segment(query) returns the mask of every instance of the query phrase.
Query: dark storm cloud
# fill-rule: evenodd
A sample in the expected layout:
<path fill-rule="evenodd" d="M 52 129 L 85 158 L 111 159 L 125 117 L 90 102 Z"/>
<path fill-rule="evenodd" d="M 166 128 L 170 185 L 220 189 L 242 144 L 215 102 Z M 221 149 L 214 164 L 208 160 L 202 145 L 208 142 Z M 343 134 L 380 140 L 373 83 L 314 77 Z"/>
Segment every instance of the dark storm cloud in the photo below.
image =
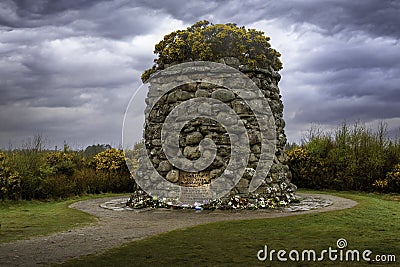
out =
<path fill-rule="evenodd" d="M 306 0 L 294 1 L 290 0 L 272 1 L 259 0 L 253 1 L 195 1 L 177 0 L 155 1 L 146 1 L 142 0 L 137 2 L 149 8 L 162 11 L 184 21 L 193 22 L 201 18 L 213 18 L 218 21 L 227 22 L 242 23 L 247 24 L 264 19 L 268 20 L 273 19 L 277 19 L 286 20 L 289 26 L 305 23 L 317 26 L 319 32 L 328 35 L 336 34 L 343 31 L 349 33 L 360 31 L 366 32 L 374 36 L 391 36 L 394 38 L 400 37 L 400 16 L 398 16 L 400 7 L 400 2 L 393 0 L 385 0 L 379 1 L 373 0 L 353 1 L 331 0 L 324 1 L 314 0 Z"/>
<path fill-rule="evenodd" d="M 289 120 L 299 122 L 316 122 L 325 124 L 347 120 L 356 120 L 360 119 L 366 121 L 381 119 L 383 120 L 395 118 L 400 116 L 400 108 L 397 103 L 400 99 L 400 54 L 396 52 L 400 50 L 400 43 L 390 37 L 377 37 L 364 33 L 351 38 L 341 33 L 334 34 L 328 37 L 320 38 L 314 34 L 306 33 L 301 37 L 310 39 L 306 43 L 310 44 L 317 43 L 317 47 L 312 47 L 299 58 L 297 62 L 288 67 L 290 70 L 288 79 L 297 81 L 297 85 L 291 84 L 291 90 L 298 90 L 301 85 L 307 85 L 307 88 L 300 88 L 301 96 L 287 92 L 287 103 L 288 111 L 292 110 L 295 115 Z"/>
<path fill-rule="evenodd" d="M 328 124 L 336 123 L 345 120 L 355 120 L 362 119 L 366 121 L 378 119 L 389 119 L 400 116 L 400 111 L 396 104 L 400 99 L 400 52 L 400 15 L 400 1 L 380 1 L 368 0 L 360 2 L 354 1 L 259 1 L 231 1 L 225 2 L 209 1 L 205 2 L 175 1 L 165 1 L 158 3 L 142 1 L 143 5 L 166 12 L 179 19 L 192 23 L 200 19 L 207 19 L 215 23 L 233 22 L 241 25 L 256 24 L 270 36 L 270 29 L 278 28 L 286 33 L 286 39 L 280 40 L 273 36 L 271 42 L 280 42 L 276 48 L 283 53 L 284 67 L 281 89 L 285 103 L 288 132 L 294 132 L 290 125 L 305 124 L 313 122 Z M 264 29 L 262 21 L 266 21 Z M 296 92 L 301 91 L 300 97 Z"/>
<path fill-rule="evenodd" d="M 134 81 L 134 71 L 127 68 L 133 64 L 133 59 L 123 58 L 115 53 L 119 52 L 117 47 L 105 43 L 101 46 L 101 40 L 86 38 L 72 38 L 63 40 L 57 39 L 34 44 L 35 40 L 28 46 L 23 42 L 19 43 L 15 42 L 13 51 L 8 51 L 6 56 L 0 59 L 1 64 L 0 75 L 4 78 L 0 80 L 0 89 L 3 93 L 0 104 L 22 100 L 33 100 L 33 105 L 40 99 L 52 99 L 57 102 L 64 101 L 66 106 L 83 104 L 76 98 L 80 90 L 84 92 L 91 89 L 96 91 L 96 88 L 113 87 L 123 84 L 127 84 Z M 48 101 L 50 107 L 56 104 Z M 74 97 L 63 97 L 70 95 Z"/>
<path fill-rule="evenodd" d="M 40 15 L 56 14 L 68 10 L 82 10 L 92 6 L 101 1 L 93 0 L 76 0 L 72 1 L 66 0 L 59 0 L 55 1 L 41 0 L 34 1 L 26 0 L 13 0 L 17 8 L 17 13 L 22 14 L 20 15 L 27 14 L 42 14 Z"/>
<path fill-rule="evenodd" d="M 270 36 L 272 45 L 282 53 L 284 68 L 280 85 L 285 105 L 286 128 L 290 140 L 298 140 L 299 132 L 303 130 L 313 121 L 330 127 L 344 120 L 361 119 L 368 121 L 386 119 L 395 123 L 399 122 L 400 78 L 400 1 L 359 1 L 319 0 L 279 1 L 201 1 L 176 0 L 156 1 L 139 1 L 117 0 L 91 1 L 82 0 L 34 1 L 5 0 L 0 2 L 0 118 L 2 126 L 0 133 L 0 143 L 5 144 L 14 137 L 22 138 L 38 133 L 46 134 L 55 141 L 66 139 L 88 144 L 103 140 L 112 140 L 119 143 L 123 113 L 131 94 L 140 85 L 140 72 L 151 66 L 154 56 L 152 52 L 154 45 L 165 34 L 173 30 L 182 29 L 199 20 L 206 19 L 214 23 L 235 23 L 263 30 Z"/>
<path fill-rule="evenodd" d="M 55 26 L 70 29 L 69 33 L 64 32 L 64 34 L 76 36 L 86 35 L 107 37 L 116 39 L 145 33 L 157 26 L 158 21 L 148 19 L 149 17 L 158 15 L 153 11 L 139 6 L 132 1 L 48 1 L 8 1 L 0 5 L 4 9 L 0 9 L 0 25 L 10 28 L 37 28 L 49 26 Z"/>
<path fill-rule="evenodd" d="M 10 27 L 16 28 L 25 27 L 35 27 L 50 24 L 54 25 L 54 22 L 58 23 L 65 22 L 73 18 L 69 16 L 64 16 L 66 12 L 82 11 L 91 7 L 94 5 L 99 3 L 101 1 L 85 0 L 75 0 L 77 1 L 59 0 L 55 1 L 41 0 L 32 1 L 28 0 L 5 0 L 1 5 L 2 8 L 0 12 L 0 24 Z"/>
<path fill-rule="evenodd" d="M 148 16 L 144 10 L 129 5 L 121 7 L 122 2 L 110 1 L 85 1 L 78 3 L 71 1 L 19 1 L 15 2 L 10 1 L 0 3 L 0 72 L 0 118 L 1 124 L 0 141 L 2 148 L 10 141 L 19 145 L 21 140 L 38 133 L 42 133 L 54 141 L 59 143 L 66 139 L 87 144 L 103 141 L 119 145 L 123 114 L 133 90 L 137 88 L 141 71 L 148 67 L 152 61 L 151 47 L 147 47 L 148 40 L 139 38 L 141 34 L 148 34 L 157 22 L 147 21 Z M 126 40 L 122 39 L 131 36 Z"/>
<path fill-rule="evenodd" d="M 366 122 L 381 120 L 386 120 L 395 124 L 389 125 L 391 133 L 397 127 L 400 110 L 398 103 L 400 99 L 400 44 L 400 20 L 397 15 L 400 11 L 399 2 L 391 1 L 365 1 L 361 4 L 354 1 L 280 1 L 274 5 L 264 4 L 271 10 L 266 17 L 265 30 L 267 34 L 277 26 L 286 33 L 278 36 L 284 40 L 279 40 L 277 49 L 283 53 L 284 70 L 281 86 L 285 108 L 285 116 L 290 140 L 299 140 L 299 130 L 309 127 L 309 123 L 318 123 L 329 128 L 345 120 L 350 121 L 362 120 Z M 275 39 L 271 35 L 273 44 Z"/>
<path fill-rule="evenodd" d="M 384 0 L 380 1 L 370 0 L 366 0 L 361 2 L 355 1 L 342 1 L 338 0 L 322 1 L 315 0 L 293 1 L 286 0 L 277 2 L 266 2 L 264 6 L 264 12 L 268 12 L 269 17 L 275 18 L 284 17 L 284 19 L 296 24 L 307 23 L 317 26 L 319 32 L 328 35 L 332 35 L 342 32 L 346 32 L 351 39 L 351 34 L 355 34 L 360 31 L 376 37 L 383 36 L 390 36 L 397 39 L 400 35 L 400 29 L 398 26 L 400 22 L 399 14 L 400 2 L 392 0 Z"/>
<path fill-rule="evenodd" d="M 232 5 L 236 5 L 237 1 L 230 2 L 226 0 L 215 0 L 207 1 L 203 0 L 197 1 L 173 0 L 157 1 L 152 1 L 140 0 L 136 2 L 141 6 L 154 10 L 159 10 L 166 14 L 170 14 L 176 18 L 184 21 L 191 22 L 199 20 L 199 18 L 209 14 L 211 15 L 221 9 L 226 9 L 228 8 L 227 4 Z M 226 15 L 220 18 L 225 18 L 230 17 Z"/>

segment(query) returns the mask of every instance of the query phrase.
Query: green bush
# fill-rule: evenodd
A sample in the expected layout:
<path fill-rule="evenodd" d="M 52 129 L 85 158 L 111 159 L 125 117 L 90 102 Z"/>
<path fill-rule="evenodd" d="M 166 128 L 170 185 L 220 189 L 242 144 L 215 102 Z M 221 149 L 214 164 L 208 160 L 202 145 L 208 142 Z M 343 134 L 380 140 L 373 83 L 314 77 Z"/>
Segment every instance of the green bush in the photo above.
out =
<path fill-rule="evenodd" d="M 92 194 L 110 192 L 116 193 L 131 192 L 134 186 L 134 181 L 125 162 L 124 153 L 120 150 L 110 148 L 101 152 L 93 153 L 93 150 L 88 151 L 72 151 L 66 146 L 63 151 L 50 151 L 43 149 L 39 146 L 27 146 L 22 149 L 6 152 L 0 152 L 0 199 L 55 199 L 91 193 Z M 130 152 L 137 156 L 138 154 L 137 149 Z M 133 168 L 137 166 L 135 158 L 133 160 Z"/>
<path fill-rule="evenodd" d="M 400 193 L 400 164 L 396 164 L 391 171 L 386 174 L 386 178 L 384 179 L 379 179 L 374 181 L 373 185 L 376 189 L 378 191 L 385 193 L 391 192 L 396 193 Z"/>
<path fill-rule="evenodd" d="M 21 192 L 21 178 L 18 172 L 16 171 L 11 170 L 9 166 L 8 165 L 7 158 L 6 154 L 0 151 L 0 199 L 11 199 L 15 200 L 20 198 Z"/>
<path fill-rule="evenodd" d="M 76 153 L 63 151 L 65 152 L 51 152 L 47 153 L 46 159 L 44 165 L 40 168 L 50 174 L 56 174 L 65 175 L 70 177 L 73 175 L 76 168 L 77 163 L 80 159 L 77 157 Z"/>
<path fill-rule="evenodd" d="M 184 30 L 179 30 L 166 35 L 162 41 L 155 45 L 154 53 L 158 56 L 155 60 L 153 67 L 143 72 L 142 77 L 143 83 L 158 69 L 164 69 L 166 64 L 176 63 L 180 63 L 188 61 L 217 61 L 224 57 L 235 57 L 239 59 L 242 64 L 248 65 L 251 69 L 272 67 L 277 71 L 282 69 L 282 63 L 279 58 L 281 56 L 279 52 L 272 48 L 269 42 L 270 38 L 265 36 L 263 32 L 253 29 L 247 29 L 243 26 L 239 27 L 235 24 L 230 23 L 226 24 L 213 24 L 205 20 L 198 22 Z"/>
<path fill-rule="evenodd" d="M 34 149 L 23 149 L 17 150 L 11 152 L 7 152 L 8 162 L 10 169 L 19 173 L 21 178 L 21 198 L 26 199 L 36 199 L 41 198 L 40 193 L 41 188 L 41 184 L 43 180 L 48 174 L 43 168 L 45 161 L 45 153 L 42 151 Z"/>
<path fill-rule="evenodd" d="M 87 158 L 91 158 L 98 154 L 99 153 L 112 148 L 111 147 L 111 146 L 107 144 L 96 144 L 98 145 L 93 145 L 89 146 L 84 150 L 83 155 L 83 156 Z"/>
<path fill-rule="evenodd" d="M 97 172 L 97 175 L 108 177 L 107 182 L 107 188 L 113 192 L 118 192 L 125 188 L 132 191 L 133 185 L 133 179 L 132 179 L 128 168 L 126 164 L 125 157 L 123 151 L 112 148 L 108 150 L 101 152 L 94 156 L 95 164 Z"/>
<path fill-rule="evenodd" d="M 381 124 L 375 132 L 357 123 L 349 128 L 345 123 L 331 135 L 320 133 L 311 135 L 301 146 L 295 146 L 287 151 L 289 162 L 293 177 L 293 182 L 300 187 L 319 189 L 354 190 L 367 191 L 377 190 L 391 192 L 396 192 L 399 190 L 396 186 L 396 177 L 391 170 L 394 163 L 400 162 L 400 149 L 399 142 L 390 140 L 387 136 L 385 124 Z"/>

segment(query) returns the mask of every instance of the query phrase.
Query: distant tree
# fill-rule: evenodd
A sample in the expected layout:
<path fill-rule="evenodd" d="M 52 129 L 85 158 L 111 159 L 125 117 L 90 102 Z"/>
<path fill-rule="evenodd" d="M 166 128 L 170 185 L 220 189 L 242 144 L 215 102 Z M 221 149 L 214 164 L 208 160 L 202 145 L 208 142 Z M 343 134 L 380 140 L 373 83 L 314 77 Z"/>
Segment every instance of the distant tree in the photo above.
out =
<path fill-rule="evenodd" d="M 93 157 L 99 153 L 104 151 L 107 150 L 111 149 L 111 146 L 108 144 L 99 144 L 95 145 L 92 145 L 87 147 L 84 152 L 84 156 L 88 158 L 92 158 Z"/>
<path fill-rule="evenodd" d="M 154 52 L 157 56 L 155 63 L 151 68 L 144 71 L 141 78 L 143 82 L 146 82 L 150 75 L 156 71 L 165 68 L 165 64 L 178 63 L 190 61 L 217 61 L 224 57 L 235 57 L 239 59 L 242 64 L 248 65 L 250 69 L 270 67 L 271 65 L 275 71 L 282 69 L 282 63 L 279 58 L 281 54 L 270 46 L 269 42 L 270 38 L 264 35 L 264 32 L 253 29 L 246 30 L 244 26 L 239 27 L 235 24 L 230 23 L 226 24 L 213 24 L 205 20 L 198 22 L 184 30 L 178 30 L 164 36 L 163 40 L 156 44 Z"/>

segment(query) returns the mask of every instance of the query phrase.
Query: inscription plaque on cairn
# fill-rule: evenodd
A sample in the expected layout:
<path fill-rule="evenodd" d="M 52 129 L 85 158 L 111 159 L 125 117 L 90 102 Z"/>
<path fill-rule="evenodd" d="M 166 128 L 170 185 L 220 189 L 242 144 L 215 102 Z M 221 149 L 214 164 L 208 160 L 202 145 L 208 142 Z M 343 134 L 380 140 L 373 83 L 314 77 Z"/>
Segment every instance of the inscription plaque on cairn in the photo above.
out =
<path fill-rule="evenodd" d="M 181 202 L 188 203 L 194 203 L 202 199 L 206 199 L 210 197 L 210 176 L 209 172 L 202 171 L 200 172 L 190 172 L 180 171 L 179 180 L 179 185 L 182 186 L 180 193 L 180 198 Z"/>
<path fill-rule="evenodd" d="M 180 171 L 179 176 L 179 185 L 187 187 L 195 187 L 205 185 L 210 183 L 210 176 L 209 172 L 190 172 Z"/>

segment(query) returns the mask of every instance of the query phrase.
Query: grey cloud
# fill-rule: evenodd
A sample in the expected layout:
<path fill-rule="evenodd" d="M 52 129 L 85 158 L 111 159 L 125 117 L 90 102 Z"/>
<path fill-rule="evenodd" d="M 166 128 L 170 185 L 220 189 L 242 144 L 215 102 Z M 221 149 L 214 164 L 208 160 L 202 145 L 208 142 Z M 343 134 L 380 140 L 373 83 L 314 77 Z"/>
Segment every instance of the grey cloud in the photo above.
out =
<path fill-rule="evenodd" d="M 357 1 L 350 1 L 334 0 L 326 1 L 310 0 L 296 1 L 284 0 L 279 2 L 265 1 L 260 1 L 256 2 L 267 15 L 263 18 L 269 19 L 278 18 L 285 19 L 290 24 L 294 24 L 294 28 L 298 25 L 306 23 L 317 26 L 314 30 L 327 35 L 332 35 L 344 32 L 350 37 L 357 32 L 361 31 L 377 37 L 382 36 L 390 36 L 397 39 L 400 35 L 400 30 L 398 26 L 400 23 L 400 19 L 398 15 L 400 8 L 400 4 L 398 1 L 388 0 L 378 1 L 370 0 L 366 0 L 361 3 Z"/>
<path fill-rule="evenodd" d="M 118 114 L 91 109 L 79 108 L 74 110 L 59 108 L 28 108 L 12 107 L 8 106 L 7 109 L 3 108 L 0 117 L 2 124 L 2 130 L 0 133 L 0 137 L 2 141 L 0 147 L 5 147 L 9 141 L 15 146 L 21 145 L 27 138 L 37 134 L 41 134 L 54 144 L 59 145 L 66 141 L 70 144 L 75 145 L 81 145 L 97 143 L 111 143 L 118 146 L 121 142 L 120 140 L 122 125 L 122 120 L 115 120 Z"/>
<path fill-rule="evenodd" d="M 174 0 L 156 1 L 152 1 L 140 0 L 136 2 L 140 5 L 153 10 L 157 10 L 162 11 L 162 13 L 170 14 L 176 18 L 188 22 L 193 22 L 197 21 L 201 17 L 217 12 L 222 8 L 227 9 L 232 5 L 236 5 L 236 1 L 231 1 L 224 0 L 218 1 L 214 0 L 210 1 L 206 1 L 202 0 L 198 1 Z M 226 18 L 230 15 L 226 14 L 220 18 Z"/>
<path fill-rule="evenodd" d="M 304 123 L 308 123 L 339 124 L 345 120 L 350 121 L 355 121 L 360 120 L 366 122 L 373 120 L 383 120 L 395 118 L 398 118 L 400 113 L 400 107 L 395 103 L 387 103 L 377 102 L 365 99 L 352 100 L 346 101 L 343 103 L 330 103 L 326 101 L 319 104 L 315 103 L 299 110 L 294 118 L 295 121 Z"/>
<path fill-rule="evenodd" d="M 6 26 L 14 28 L 29 28 L 52 24 L 56 22 L 60 23 L 68 21 L 69 17 L 67 16 L 63 16 L 65 12 L 72 11 L 83 10 L 99 3 L 101 1 L 85 0 L 70 1 L 66 0 L 55 1 L 39 0 L 35 1 L 23 0 L 7 0 L 3 3 L 3 7 L 0 13 L 0 24 Z"/>
<path fill-rule="evenodd" d="M 107 1 L 17 1 L 5 0 L 0 3 L 0 118 L 2 126 L 0 133 L 0 143 L 5 144 L 10 137 L 20 139 L 38 133 L 43 133 L 56 142 L 75 139 L 77 143 L 112 142 L 119 143 L 123 114 L 132 92 L 140 83 L 140 73 L 151 65 L 154 56 L 151 52 L 157 40 L 137 38 L 152 35 L 161 40 L 163 33 L 159 28 L 170 29 L 164 24 L 189 25 L 201 19 L 207 19 L 215 23 L 233 22 L 242 25 L 265 22 L 274 30 L 282 32 L 282 36 L 272 37 L 272 43 L 279 43 L 278 50 L 284 52 L 284 68 L 280 85 L 285 105 L 285 115 L 289 140 L 298 140 L 299 132 L 308 127 L 310 122 L 319 122 L 328 125 L 334 125 L 346 119 L 363 119 L 367 121 L 387 118 L 395 123 L 400 116 L 399 103 L 400 68 L 399 43 L 400 35 L 399 2 L 366 0 L 361 2 L 332 0 L 326 1 L 309 0 L 293 1 L 235 1 L 143 1 L 113 0 Z M 173 26 L 172 31 L 182 26 Z"/>
<path fill-rule="evenodd" d="M 390 75 L 390 71 L 386 71 L 385 69 L 354 69 L 352 70 L 347 70 L 335 72 L 330 75 L 326 74 L 326 79 L 323 78 L 320 86 L 323 93 L 334 98 L 365 97 L 373 98 L 378 101 L 393 102 L 397 102 L 400 98 L 400 81 L 399 79 L 400 71 L 396 70 L 396 76 Z"/>
<path fill-rule="evenodd" d="M 400 19 L 398 15 L 400 8 L 400 4 L 398 1 L 386 0 L 380 1 L 368 0 L 360 2 L 354 1 L 344 1 L 335 0 L 331 1 L 306 1 L 296 2 L 293 7 L 288 19 L 294 22 L 307 22 L 318 26 L 328 34 L 334 34 L 344 31 L 350 33 L 357 31 L 363 31 L 375 36 L 390 36 L 397 39 L 400 35 L 400 30 L 398 26 L 400 23 Z M 289 1 L 285 1 L 282 5 L 289 5 Z"/>
<path fill-rule="evenodd" d="M 306 68 L 310 71 L 322 72 L 332 70 L 359 69 L 369 69 L 378 68 L 385 69 L 398 68 L 400 65 L 400 56 L 397 52 L 400 48 L 400 43 L 385 44 L 385 40 L 367 39 L 369 40 L 362 40 L 358 43 L 339 43 L 335 46 L 325 45 L 324 49 L 321 49 L 313 53 L 306 53 L 306 60 L 302 67 Z"/>
<path fill-rule="evenodd" d="M 201 18 L 213 18 L 219 22 L 231 22 L 247 24 L 264 19 L 268 20 L 275 19 L 285 20 L 288 25 L 294 26 L 306 23 L 317 26 L 317 30 L 322 33 L 327 35 L 331 35 L 343 32 L 349 34 L 360 31 L 365 32 L 375 37 L 384 36 L 389 36 L 397 39 L 400 35 L 400 16 L 398 16 L 400 8 L 400 2 L 392 0 L 384 0 L 380 1 L 370 0 L 365 0 L 361 3 L 357 1 L 330 0 L 330 1 L 309 0 L 293 1 L 289 0 L 275 1 L 255 0 L 257 1 L 242 1 L 238 0 L 228 1 L 187 1 L 183 0 L 177 1 L 147 1 L 141 0 L 140 4 L 149 8 L 161 10 L 177 18 L 191 23 Z"/>
<path fill-rule="evenodd" d="M 138 6 L 138 3 L 130 1 L 71 1 L 22 1 L 9 1 L 8 9 L 0 12 L 0 25 L 8 27 L 8 29 L 25 28 L 57 27 L 56 31 L 64 30 L 64 34 L 76 36 L 86 35 L 103 37 L 117 39 L 146 33 L 155 28 L 158 24 L 157 16 L 164 17 L 166 14 L 157 13 L 145 7 Z"/>
<path fill-rule="evenodd" d="M 40 14 L 45 15 L 57 13 L 62 12 L 68 10 L 78 10 L 85 9 L 101 1 L 91 0 L 77 0 L 73 1 L 63 0 L 52 1 L 44 0 L 38 0 L 33 2 L 28 0 L 15 0 L 13 1 L 17 9 L 17 11 L 21 16 L 31 14 Z"/>

